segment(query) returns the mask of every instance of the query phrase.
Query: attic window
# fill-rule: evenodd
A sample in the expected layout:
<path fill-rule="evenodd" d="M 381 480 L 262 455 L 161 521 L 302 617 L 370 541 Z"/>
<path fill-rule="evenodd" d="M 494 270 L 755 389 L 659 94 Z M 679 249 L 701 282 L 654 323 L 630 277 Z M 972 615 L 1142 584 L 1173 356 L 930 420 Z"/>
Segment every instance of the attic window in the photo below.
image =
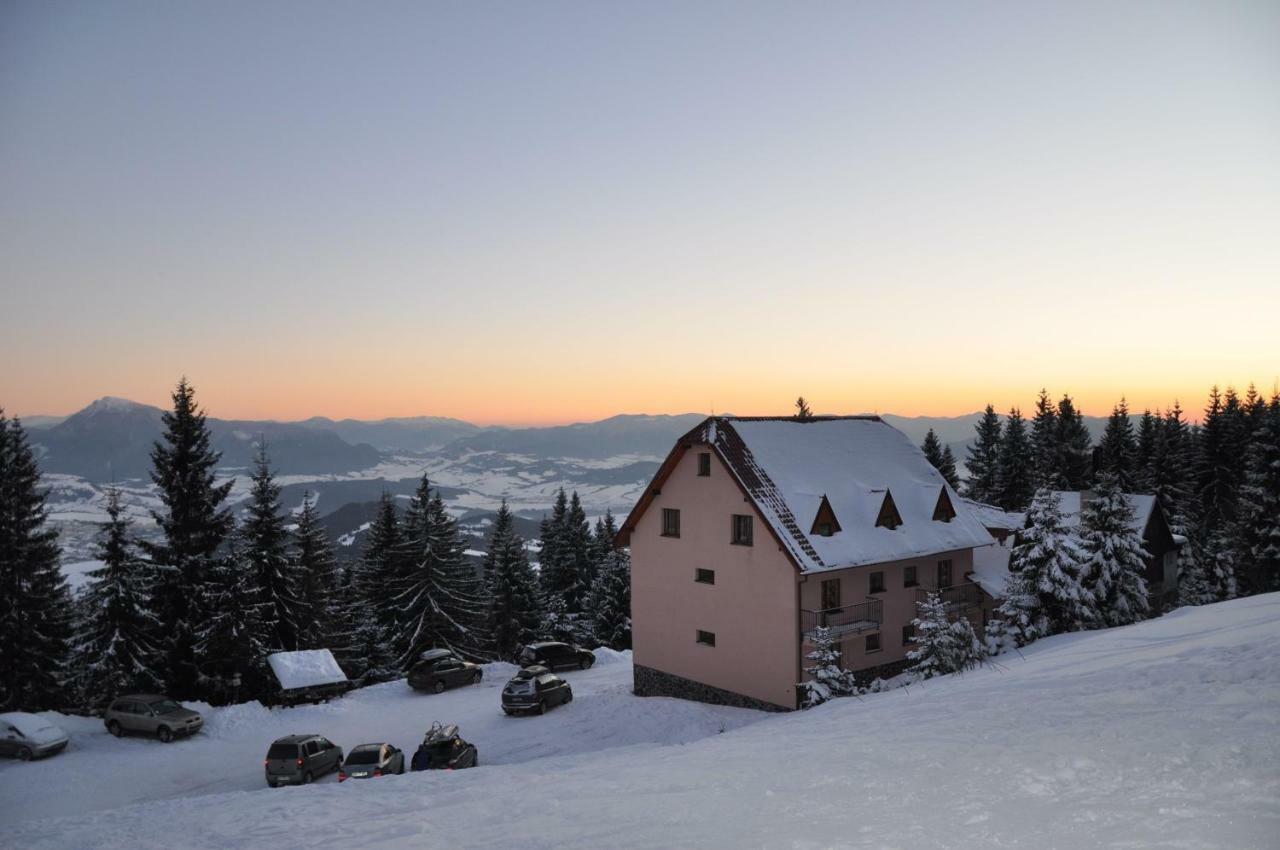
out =
<path fill-rule="evenodd" d="M 710 453 L 699 453 L 697 457 L 698 461 L 698 468 L 697 475 L 700 477 L 708 477 L 711 473 L 711 457 Z"/>
<path fill-rule="evenodd" d="M 829 537 L 840 531 L 841 527 L 825 494 L 821 501 L 811 529 L 810 535 Z"/>
<path fill-rule="evenodd" d="M 946 488 L 942 487 L 932 518 L 935 521 L 950 522 L 956 515 L 955 511 Z"/>
<path fill-rule="evenodd" d="M 904 523 L 889 490 L 886 490 L 884 499 L 875 523 L 875 527 L 883 527 L 893 530 Z"/>

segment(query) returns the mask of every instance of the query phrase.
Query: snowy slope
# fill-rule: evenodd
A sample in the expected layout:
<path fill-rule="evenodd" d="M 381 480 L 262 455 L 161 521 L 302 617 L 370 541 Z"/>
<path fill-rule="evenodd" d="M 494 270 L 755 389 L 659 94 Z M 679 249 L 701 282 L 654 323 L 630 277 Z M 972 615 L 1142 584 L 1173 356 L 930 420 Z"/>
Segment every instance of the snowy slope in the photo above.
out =
<path fill-rule="evenodd" d="M 842 700 L 806 713 L 772 716 L 717 736 L 686 727 L 683 747 L 632 731 L 681 703 L 633 698 L 625 692 L 625 663 L 587 673 L 605 686 L 542 719 L 493 719 L 492 689 L 477 716 L 442 712 L 430 696 L 417 701 L 418 729 L 430 719 L 457 720 L 479 745 L 484 766 L 474 770 L 268 792 L 255 788 L 259 741 L 282 729 L 278 713 L 238 724 L 214 723 L 207 740 L 164 746 L 141 741 L 93 743 L 78 734 L 65 757 L 34 765 L 7 765 L 0 773 L 0 808 L 27 820 L 5 836 L 16 846 L 39 848 L 156 848 L 173 847 L 177 828 L 184 847 L 459 847 L 586 848 L 617 847 L 1028 847 L 1275 847 L 1280 831 L 1280 629 L 1280 594 L 1177 612 L 1133 627 L 1047 639 L 993 668 L 858 700 Z M 153 783 L 147 772 L 182 763 L 195 786 L 207 759 L 224 759 L 231 748 L 244 751 L 243 792 L 163 800 L 118 810 L 34 823 L 29 818 L 107 805 L 102 798 L 117 776 Z M 404 689 L 384 685 L 299 718 L 350 747 L 357 714 L 372 736 Z M 609 749 L 580 744 L 583 736 L 618 744 L 659 742 Z M 670 716 L 676 727 L 714 719 Z M 535 753 L 509 749 L 526 736 Z M 197 793 L 167 784 L 171 795 Z M 469 702 L 470 691 L 448 695 Z"/>

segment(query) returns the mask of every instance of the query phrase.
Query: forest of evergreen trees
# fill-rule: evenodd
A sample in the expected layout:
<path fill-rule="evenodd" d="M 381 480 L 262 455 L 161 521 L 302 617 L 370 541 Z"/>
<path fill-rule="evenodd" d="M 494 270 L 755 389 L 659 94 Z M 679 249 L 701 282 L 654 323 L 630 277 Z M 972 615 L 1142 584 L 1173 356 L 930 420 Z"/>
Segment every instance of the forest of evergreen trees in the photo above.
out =
<path fill-rule="evenodd" d="M 0 709 L 97 711 L 119 693 L 143 690 L 218 703 L 270 697 L 274 688 L 265 659 L 273 651 L 331 648 L 352 680 L 364 685 L 403 676 L 425 649 L 445 646 L 474 661 L 510 658 L 522 643 L 546 637 L 622 649 L 630 646 L 630 566 L 626 552 L 613 549 L 614 521 L 608 512 L 591 530 L 578 496 L 562 493 L 542 527 L 541 572 L 534 569 L 505 502 L 497 515 L 482 570 L 466 561 L 464 536 L 425 476 L 403 511 L 384 494 L 361 559 L 350 565 L 339 563 L 310 497 L 293 516 L 284 511 L 265 444 L 259 450 L 247 502 L 237 520 L 226 503 L 232 484 L 214 479 L 219 458 L 191 386 L 183 379 L 172 394 L 173 408 L 163 416 L 164 436 L 152 449 L 152 477 L 163 507 L 152 512 L 160 533 L 155 541 L 138 540 L 114 489 L 110 490 L 97 555 L 102 562 L 82 594 L 73 598 L 60 568 L 56 534 L 49 526 L 35 455 L 18 420 L 0 418 Z"/>

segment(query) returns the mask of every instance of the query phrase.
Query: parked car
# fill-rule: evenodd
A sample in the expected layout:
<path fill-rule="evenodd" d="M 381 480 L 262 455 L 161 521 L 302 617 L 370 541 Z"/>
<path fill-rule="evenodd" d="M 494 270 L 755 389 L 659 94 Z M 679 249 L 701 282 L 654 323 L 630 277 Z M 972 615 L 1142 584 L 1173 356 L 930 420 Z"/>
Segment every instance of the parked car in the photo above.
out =
<path fill-rule="evenodd" d="M 594 664 L 595 657 L 593 653 L 576 645 L 561 642 L 543 641 L 530 644 L 522 648 L 517 657 L 517 663 L 524 667 L 539 665 L 553 671 L 576 668 L 586 670 Z"/>
<path fill-rule="evenodd" d="M 323 736 L 312 734 L 286 736 L 275 741 L 270 747 L 264 762 L 265 773 L 267 784 L 273 788 L 283 784 L 307 784 L 328 772 L 341 769 L 343 765 L 343 750 Z"/>
<path fill-rule="evenodd" d="M 503 690 L 501 699 L 504 713 L 508 715 L 519 713 L 530 713 L 543 714 L 549 709 L 558 705 L 572 701 L 572 691 L 568 682 L 541 666 L 534 666 L 523 669 L 507 683 Z"/>
<path fill-rule="evenodd" d="M 139 694 L 119 697 L 111 703 L 104 715 L 104 723 L 108 731 L 117 738 L 129 734 L 141 734 L 154 736 L 166 744 L 177 737 L 193 735 L 203 727 L 202 715 L 163 695 Z"/>
<path fill-rule="evenodd" d="M 349 778 L 355 779 L 377 777 L 389 774 L 404 774 L 405 759 L 402 751 L 387 743 L 359 744 L 348 754 L 344 764 L 339 769 L 338 780 L 342 782 Z"/>
<path fill-rule="evenodd" d="M 454 770 L 475 767 L 478 763 L 478 749 L 460 737 L 458 728 L 456 724 L 445 725 L 434 723 L 413 756 L 411 767 L 413 771 L 440 769 Z"/>
<path fill-rule="evenodd" d="M 416 690 L 441 693 L 448 687 L 469 684 L 480 684 L 484 673 L 478 665 L 461 659 L 450 649 L 432 649 L 423 653 L 419 660 L 411 669 L 408 676 L 408 684 Z"/>
<path fill-rule="evenodd" d="M 23 712 L 0 713 L 0 755 L 15 757 L 23 761 L 27 761 L 61 752 L 68 745 L 69 737 L 65 731 L 49 721 L 39 716 Z"/>

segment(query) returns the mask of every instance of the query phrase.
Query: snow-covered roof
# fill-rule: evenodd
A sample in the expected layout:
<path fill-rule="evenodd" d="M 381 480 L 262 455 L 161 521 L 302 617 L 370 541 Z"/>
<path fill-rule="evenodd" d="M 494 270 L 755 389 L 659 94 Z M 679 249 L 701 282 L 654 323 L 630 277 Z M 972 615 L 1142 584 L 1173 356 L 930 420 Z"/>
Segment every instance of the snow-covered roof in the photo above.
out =
<path fill-rule="evenodd" d="M 817 571 L 863 565 L 992 544 L 992 536 L 907 436 L 876 417 L 820 417 L 808 420 L 769 418 L 711 417 L 682 440 L 712 444 L 755 503 L 774 532 L 804 571 Z M 842 529 L 831 536 L 809 534 L 825 495 Z M 903 522 L 894 529 L 876 525 L 888 492 Z M 949 522 L 932 519 L 944 489 L 956 514 Z"/>
<path fill-rule="evenodd" d="M 279 652 L 268 655 L 267 661 L 283 690 L 346 682 L 347 677 L 328 649 L 317 649 L 286 652 Z"/>
<path fill-rule="evenodd" d="M 1081 521 L 1082 509 L 1084 504 L 1092 494 L 1092 491 L 1053 491 L 1053 495 L 1057 501 L 1065 525 L 1070 528 L 1078 527 Z M 1157 503 L 1154 494 L 1122 494 L 1133 511 L 1132 529 L 1140 535 L 1144 532 Z"/>
<path fill-rule="evenodd" d="M 1009 574 L 1009 561 L 1011 553 L 1011 541 L 1004 544 L 975 548 L 973 555 L 973 571 L 969 577 L 989 595 L 995 598 L 1003 598 Z"/>
<path fill-rule="evenodd" d="M 1023 528 L 1025 524 L 1025 513 L 1006 511 L 999 507 L 964 498 L 960 499 L 983 524 L 988 529 L 996 528 L 1015 532 Z"/>

